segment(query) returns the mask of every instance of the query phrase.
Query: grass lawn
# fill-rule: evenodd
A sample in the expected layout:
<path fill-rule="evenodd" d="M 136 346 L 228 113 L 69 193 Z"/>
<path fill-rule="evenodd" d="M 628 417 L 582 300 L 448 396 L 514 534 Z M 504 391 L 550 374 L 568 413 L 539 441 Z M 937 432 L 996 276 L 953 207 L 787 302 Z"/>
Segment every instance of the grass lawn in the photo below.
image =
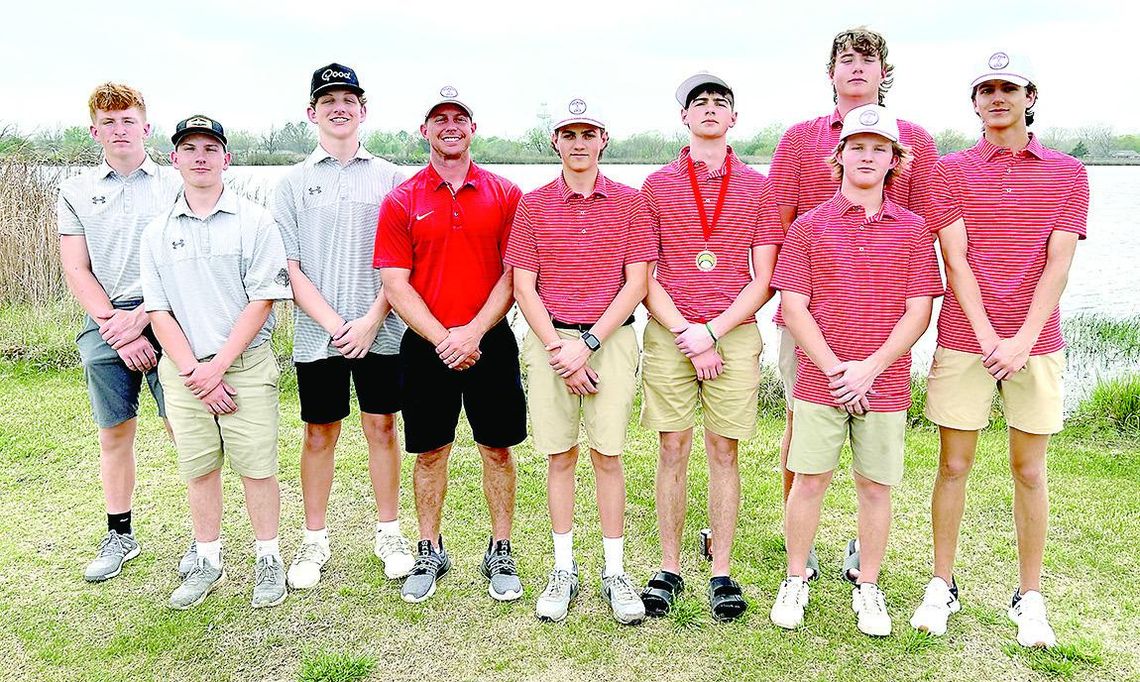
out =
<path fill-rule="evenodd" d="M 999 429 L 984 433 L 969 495 L 957 573 L 964 608 L 941 640 L 914 634 L 907 623 L 930 572 L 929 496 L 937 461 L 937 434 L 929 426 L 908 432 L 906 481 L 895 490 L 895 520 L 882 583 L 895 624 L 892 637 L 874 641 L 856 631 L 847 584 L 837 578 L 842 547 L 855 528 L 855 501 L 850 475 L 840 473 L 828 495 L 818 543 L 825 578 L 814 584 L 804 629 L 790 633 L 773 627 L 766 616 L 784 570 L 777 454 L 782 421 L 764 417 L 758 435 L 742 448 L 743 502 L 733 566 L 751 606 L 744 619 L 730 625 L 710 621 L 705 593 L 709 565 L 698 560 L 696 536 L 706 517 L 704 455 L 695 452 L 690 472 L 690 507 L 683 554 L 689 589 L 670 617 L 632 628 L 614 623 L 598 593 L 601 545 L 588 458 L 580 460 L 576 545 L 584 587 L 564 624 L 538 623 L 532 612 L 551 560 L 543 459 L 526 444 L 518 448 L 519 482 L 514 542 L 526 593 L 515 603 L 494 603 L 478 570 L 489 527 L 480 487 L 479 459 L 465 430 L 454 453 L 443 531 L 455 565 L 431 601 L 406 605 L 370 551 L 374 512 L 360 431 L 348 428 L 341 443 L 330 514 L 334 555 L 317 590 L 291 594 L 282 607 L 254 612 L 249 606 L 252 578 L 252 539 L 236 476 L 227 470 L 224 527 L 228 582 L 193 612 L 170 612 L 164 603 L 178 581 L 174 567 L 190 537 L 184 487 L 177 479 L 172 448 L 145 399 L 137 457 L 136 532 L 144 551 L 119 577 L 99 586 L 86 584 L 80 574 L 104 530 L 95 433 L 79 369 L 41 369 L 25 360 L 0 362 L 0 656 L 5 680 L 281 679 L 288 680 L 506 679 L 671 680 L 748 679 L 807 680 L 1140 679 L 1140 581 L 1134 579 L 1140 533 L 1140 442 L 1090 427 L 1070 428 L 1051 448 L 1052 527 L 1045 562 L 1045 589 L 1061 646 L 1051 652 L 1020 651 L 1004 609 L 1018 579 L 1005 436 Z M 639 583 L 656 567 L 657 543 L 653 495 L 656 437 L 632 425 L 627 474 L 627 568 Z M 302 516 L 298 463 L 301 426 L 292 375 L 286 373 L 282 389 L 281 465 L 283 554 L 288 563 L 298 545 Z M 410 458 L 405 459 L 401 516 L 406 534 L 415 535 Z"/>

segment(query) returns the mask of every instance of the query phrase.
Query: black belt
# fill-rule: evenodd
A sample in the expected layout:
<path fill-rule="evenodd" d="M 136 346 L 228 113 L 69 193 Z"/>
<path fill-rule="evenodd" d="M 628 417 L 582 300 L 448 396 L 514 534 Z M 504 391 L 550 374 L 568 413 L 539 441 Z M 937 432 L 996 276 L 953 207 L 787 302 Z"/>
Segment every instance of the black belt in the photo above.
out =
<path fill-rule="evenodd" d="M 575 330 L 581 332 L 587 332 L 597 323 L 576 323 L 564 322 L 552 318 L 552 324 L 556 329 Z M 620 326 L 627 326 L 634 323 L 634 316 L 630 315 Z"/>

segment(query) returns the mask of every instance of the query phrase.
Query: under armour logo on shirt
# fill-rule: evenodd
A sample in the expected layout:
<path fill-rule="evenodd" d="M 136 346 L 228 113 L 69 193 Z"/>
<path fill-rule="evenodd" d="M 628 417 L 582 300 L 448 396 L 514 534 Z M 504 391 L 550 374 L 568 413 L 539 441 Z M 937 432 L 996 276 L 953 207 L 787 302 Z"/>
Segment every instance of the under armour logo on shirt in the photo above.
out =
<path fill-rule="evenodd" d="M 172 249 L 177 249 L 182 247 L 186 244 L 185 243 L 183 239 L 178 239 L 180 240 L 172 241 Z"/>
<path fill-rule="evenodd" d="M 310 195 L 314 195 L 322 193 L 322 189 L 319 185 L 317 186 L 308 188 L 307 190 Z"/>
<path fill-rule="evenodd" d="M 105 203 L 105 196 L 92 196 L 91 200 L 93 204 L 101 204 Z"/>

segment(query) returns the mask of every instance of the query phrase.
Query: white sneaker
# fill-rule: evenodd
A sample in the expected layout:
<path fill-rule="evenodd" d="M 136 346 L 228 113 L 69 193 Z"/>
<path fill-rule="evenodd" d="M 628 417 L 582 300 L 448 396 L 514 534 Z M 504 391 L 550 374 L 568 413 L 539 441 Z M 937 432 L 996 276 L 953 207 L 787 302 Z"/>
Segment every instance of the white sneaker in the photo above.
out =
<path fill-rule="evenodd" d="M 863 633 L 872 636 L 885 637 L 890 635 L 892 627 L 892 622 L 888 614 L 884 594 L 875 583 L 862 583 L 852 590 L 852 607 L 857 616 L 857 627 Z"/>
<path fill-rule="evenodd" d="M 935 577 L 926 586 L 922 602 L 916 610 L 910 622 L 913 628 L 921 632 L 925 632 L 935 636 L 941 636 L 945 634 L 949 616 L 961 610 L 957 587 L 948 585 L 941 577 Z"/>
<path fill-rule="evenodd" d="M 1056 635 L 1047 620 L 1044 598 L 1039 591 L 1030 591 L 1023 594 L 1015 592 L 1007 615 L 1018 626 L 1017 640 L 1022 647 L 1040 647 L 1049 648 L 1056 645 Z"/>
<path fill-rule="evenodd" d="M 384 562 L 384 573 L 388 579 L 397 579 L 405 577 L 411 573 L 415 562 L 410 542 L 400 533 L 377 531 L 375 535 L 374 550 L 375 555 Z"/>
<path fill-rule="evenodd" d="M 804 610 L 808 602 L 809 590 L 807 583 L 800 577 L 788 577 L 781 583 L 776 600 L 771 609 L 770 616 L 772 623 L 781 628 L 790 629 L 798 628 L 803 623 Z"/>
<path fill-rule="evenodd" d="M 297 589 L 308 589 L 316 586 L 320 582 L 322 566 L 329 560 L 331 553 L 328 543 L 310 542 L 301 545 L 287 573 L 287 581 L 290 588 Z"/>

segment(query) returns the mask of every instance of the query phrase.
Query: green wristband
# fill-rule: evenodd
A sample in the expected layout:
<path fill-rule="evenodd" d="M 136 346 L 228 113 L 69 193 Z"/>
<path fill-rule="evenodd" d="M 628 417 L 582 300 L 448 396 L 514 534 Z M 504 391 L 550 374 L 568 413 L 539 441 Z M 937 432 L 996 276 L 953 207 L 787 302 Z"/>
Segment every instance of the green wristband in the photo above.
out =
<path fill-rule="evenodd" d="M 710 323 L 706 321 L 705 325 L 706 329 L 710 335 L 714 343 L 719 341 L 713 330 Z"/>

